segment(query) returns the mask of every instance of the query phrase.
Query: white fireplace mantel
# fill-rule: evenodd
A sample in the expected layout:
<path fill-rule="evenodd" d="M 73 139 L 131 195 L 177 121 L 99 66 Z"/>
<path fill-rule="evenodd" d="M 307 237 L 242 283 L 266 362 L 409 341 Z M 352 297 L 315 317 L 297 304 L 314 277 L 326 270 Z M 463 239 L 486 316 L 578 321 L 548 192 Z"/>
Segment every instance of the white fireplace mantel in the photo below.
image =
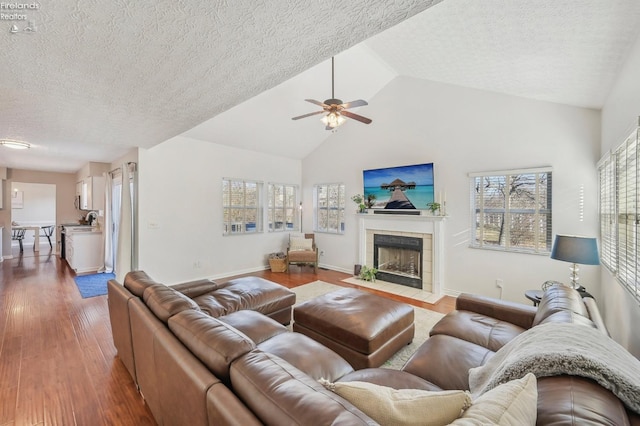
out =
<path fill-rule="evenodd" d="M 418 234 L 430 234 L 432 238 L 432 293 L 437 296 L 440 296 L 444 285 L 444 228 L 445 216 L 416 215 L 390 214 L 375 214 L 370 212 L 363 214 L 357 214 L 359 228 L 358 233 L 359 263 L 363 265 L 367 265 L 367 237 L 368 231 L 378 231 L 415 233 Z"/>

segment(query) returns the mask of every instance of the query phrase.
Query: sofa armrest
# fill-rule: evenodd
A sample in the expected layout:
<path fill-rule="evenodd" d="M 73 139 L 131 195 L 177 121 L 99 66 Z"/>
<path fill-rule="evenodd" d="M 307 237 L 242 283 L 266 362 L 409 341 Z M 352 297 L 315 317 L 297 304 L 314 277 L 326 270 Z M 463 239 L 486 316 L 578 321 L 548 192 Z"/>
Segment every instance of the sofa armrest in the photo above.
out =
<path fill-rule="evenodd" d="M 599 329 L 604 335 L 610 336 L 609 332 L 600 313 L 597 305 L 595 301 L 592 297 L 584 297 L 583 299 L 591 320 L 595 325 L 597 329 Z"/>
<path fill-rule="evenodd" d="M 531 328 L 537 310 L 535 307 L 499 299 L 465 293 L 457 297 L 456 304 L 456 309 L 474 312 L 514 324 L 520 327 L 527 329 Z"/>

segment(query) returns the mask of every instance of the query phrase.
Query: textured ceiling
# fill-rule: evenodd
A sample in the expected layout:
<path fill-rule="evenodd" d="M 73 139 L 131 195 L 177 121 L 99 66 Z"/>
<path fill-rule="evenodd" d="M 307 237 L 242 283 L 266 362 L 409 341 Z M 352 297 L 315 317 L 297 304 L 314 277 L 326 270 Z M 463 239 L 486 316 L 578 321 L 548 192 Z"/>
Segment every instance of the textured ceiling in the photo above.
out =
<path fill-rule="evenodd" d="M 448 0 L 364 42 L 400 74 L 425 79 L 530 98 L 597 109 L 602 107 L 621 66 L 640 31 L 640 0 L 485 0 Z"/>
<path fill-rule="evenodd" d="M 9 34 L 9 21 L 0 21 L 3 65 L 0 69 L 0 138 L 24 139 L 35 145 L 29 152 L 16 152 L 0 147 L 0 167 L 76 172 L 86 161 L 112 161 L 135 146 L 149 148 L 177 134 L 301 159 L 330 135 L 313 119 L 290 121 L 290 117 L 315 110 L 304 98 L 323 100 L 330 97 L 330 64 L 325 61 L 333 55 L 345 51 L 336 57 L 336 96 L 346 101 L 360 98 L 369 99 L 397 74 L 573 105 L 600 108 L 640 28 L 640 0 L 457 0 L 409 1 L 355 0 L 350 2 L 282 1 L 189 2 L 160 0 L 153 3 L 124 1 L 62 0 L 40 4 L 40 10 L 25 12 L 38 28 L 36 33 Z M 367 116 L 366 106 L 356 112 Z"/>
<path fill-rule="evenodd" d="M 16 168 L 45 168 L 76 172 L 85 161 L 111 161 L 133 146 L 150 147 L 182 132 L 284 81 L 377 33 L 427 8 L 440 0 L 401 0 L 390 3 L 382 0 L 354 0 L 347 2 L 252 0 L 197 2 L 163 0 L 151 2 L 78 0 L 58 0 L 41 4 L 38 10 L 21 11 L 37 26 L 37 32 L 9 33 L 10 25 L 15 24 L 21 29 L 28 25 L 23 21 L 0 21 L 0 44 L 3 56 L 0 83 L 0 137 L 27 140 L 35 146 L 28 152 L 1 152 L 0 165 Z"/>

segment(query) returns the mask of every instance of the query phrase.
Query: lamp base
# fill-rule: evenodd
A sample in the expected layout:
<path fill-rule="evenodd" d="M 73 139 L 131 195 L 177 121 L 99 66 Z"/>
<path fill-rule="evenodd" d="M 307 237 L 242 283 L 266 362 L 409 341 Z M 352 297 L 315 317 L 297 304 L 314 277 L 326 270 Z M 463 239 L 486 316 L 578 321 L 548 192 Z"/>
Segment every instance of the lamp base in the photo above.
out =
<path fill-rule="evenodd" d="M 569 268 L 571 272 L 569 278 L 570 276 L 570 282 L 569 287 L 570 287 L 577 290 L 577 289 L 581 287 L 579 283 L 578 282 L 579 278 L 578 274 L 579 268 L 577 264 L 573 263 L 571 267 Z"/>

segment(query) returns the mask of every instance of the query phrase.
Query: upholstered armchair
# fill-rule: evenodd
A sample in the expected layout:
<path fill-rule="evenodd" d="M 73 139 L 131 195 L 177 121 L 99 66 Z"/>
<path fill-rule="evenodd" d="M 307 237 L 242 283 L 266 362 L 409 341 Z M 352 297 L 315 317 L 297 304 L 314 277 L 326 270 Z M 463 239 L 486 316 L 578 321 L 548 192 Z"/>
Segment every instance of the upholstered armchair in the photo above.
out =
<path fill-rule="evenodd" d="M 312 264 L 314 268 L 314 273 L 317 273 L 318 259 L 318 249 L 315 243 L 314 234 L 295 235 L 290 235 L 289 245 L 287 249 L 287 268 L 289 271 L 289 265 L 294 264 L 301 265 L 308 264 Z"/>

